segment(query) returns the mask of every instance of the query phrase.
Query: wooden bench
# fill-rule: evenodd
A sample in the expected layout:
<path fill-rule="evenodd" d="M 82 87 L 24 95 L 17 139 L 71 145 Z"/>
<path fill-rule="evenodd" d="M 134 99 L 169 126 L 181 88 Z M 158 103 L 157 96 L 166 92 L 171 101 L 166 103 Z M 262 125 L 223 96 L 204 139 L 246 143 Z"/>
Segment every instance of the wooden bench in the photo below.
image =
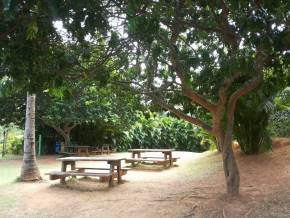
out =
<path fill-rule="evenodd" d="M 96 155 L 99 154 L 105 154 L 103 153 L 109 154 L 117 151 L 115 150 L 117 149 L 113 149 L 111 145 L 105 144 L 103 145 L 94 147 L 90 152 L 96 154 Z"/>
<path fill-rule="evenodd" d="M 55 180 L 65 178 L 71 176 L 89 176 L 98 177 L 100 178 L 100 182 L 108 182 L 110 178 L 111 175 L 113 180 L 114 179 L 118 177 L 118 176 L 117 172 L 111 173 L 107 172 L 105 173 L 85 172 L 85 170 L 87 170 L 110 171 L 110 168 L 100 168 L 82 167 L 76 167 L 75 170 L 67 171 L 69 172 L 54 171 L 44 174 L 50 176 L 49 179 L 51 180 Z M 128 168 L 121 168 L 121 176 L 126 175 L 128 170 L 131 170 Z"/>
<path fill-rule="evenodd" d="M 110 168 L 98 168 L 84 167 L 76 167 L 75 169 L 79 171 L 80 172 L 87 170 L 85 169 L 90 170 L 110 170 Z M 121 168 L 121 171 L 123 171 L 127 173 L 128 170 L 130 170 L 130 168 Z"/>
<path fill-rule="evenodd" d="M 145 156 L 147 157 L 143 157 L 141 158 L 148 159 L 161 159 L 164 157 L 149 157 Z M 181 158 L 179 157 L 173 157 L 171 158 L 173 162 L 176 162 L 178 158 L 179 159 Z"/>
<path fill-rule="evenodd" d="M 136 161 L 138 163 L 147 162 L 152 162 L 158 165 L 163 165 L 165 168 L 169 163 L 170 165 L 170 161 L 169 159 L 155 158 L 151 158 L 148 157 L 144 158 L 126 158 L 126 163 L 132 163 L 132 165 L 134 165 Z"/>
<path fill-rule="evenodd" d="M 54 171 L 47 173 L 44 175 L 49 175 L 50 180 L 53 180 L 65 178 L 71 176 L 87 176 L 98 177 L 103 178 L 104 177 L 108 178 L 113 175 L 110 173 L 101 173 L 83 172 L 71 171 L 65 172 L 57 171 Z"/>
<path fill-rule="evenodd" d="M 79 172 L 85 172 L 85 170 L 90 170 L 105 171 L 110 171 L 110 169 L 108 168 L 99 168 L 83 167 L 76 167 L 75 169 Z M 121 176 L 122 176 L 126 175 L 128 170 L 130 170 L 130 168 L 121 168 Z M 109 178 L 107 177 L 100 177 L 100 182 L 107 182 Z M 114 172 L 112 176 L 113 179 L 117 178 L 118 175 L 117 172 Z"/>
<path fill-rule="evenodd" d="M 61 161 L 61 171 L 56 171 L 48 173 L 46 174 L 50 176 L 50 179 L 60 179 L 60 183 L 65 183 L 65 178 L 69 176 L 74 176 L 72 177 L 81 176 L 89 176 L 100 177 L 100 179 L 104 179 L 109 181 L 109 187 L 113 187 L 114 186 L 113 181 L 114 178 L 117 178 L 118 185 L 122 183 L 122 172 L 123 174 L 127 172 L 125 169 L 121 170 L 122 169 L 121 165 L 121 161 L 126 159 L 125 158 L 115 157 L 64 157 L 62 158 L 58 158 L 57 160 Z M 76 162 L 92 162 L 90 161 L 96 162 L 106 162 L 111 167 L 107 168 L 94 168 L 84 167 L 76 168 Z M 85 172 L 86 169 L 93 170 L 101 170 L 105 169 L 109 171 L 107 172 Z M 70 166 L 70 171 L 66 171 L 68 166 Z"/>
<path fill-rule="evenodd" d="M 78 153 L 70 152 L 62 152 L 58 154 L 62 155 L 64 157 L 74 156 Z"/>

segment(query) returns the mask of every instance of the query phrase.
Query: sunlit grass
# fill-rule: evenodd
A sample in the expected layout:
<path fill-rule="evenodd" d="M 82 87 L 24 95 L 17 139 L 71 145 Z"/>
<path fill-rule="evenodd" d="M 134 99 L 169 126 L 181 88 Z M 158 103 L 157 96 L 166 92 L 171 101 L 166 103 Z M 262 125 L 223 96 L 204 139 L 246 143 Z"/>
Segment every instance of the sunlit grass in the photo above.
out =
<path fill-rule="evenodd" d="M 10 183 L 19 182 L 20 180 L 19 179 L 21 171 L 22 160 L 23 156 L 13 156 L 9 155 L 11 156 L 5 156 L 5 159 L 0 159 L 0 186 L 9 184 Z M 38 166 L 40 171 L 42 175 L 47 172 L 52 170 L 53 169 L 58 169 L 60 166 L 59 162 L 51 163 L 39 163 L 38 161 Z"/>
<path fill-rule="evenodd" d="M 20 175 L 20 169 L 21 171 L 20 165 L 16 164 L 10 165 L 5 163 L 0 163 L 0 185 L 1 185 L 9 183 L 15 182 L 16 180 Z"/>
<path fill-rule="evenodd" d="M 196 177 L 200 177 L 207 176 L 211 174 L 213 174 L 222 167 L 222 163 L 220 155 L 218 155 L 216 151 L 207 151 L 209 152 L 205 152 L 203 155 L 196 159 L 193 159 L 188 162 L 184 165 L 185 167 L 185 173 L 188 174 L 193 175 Z"/>

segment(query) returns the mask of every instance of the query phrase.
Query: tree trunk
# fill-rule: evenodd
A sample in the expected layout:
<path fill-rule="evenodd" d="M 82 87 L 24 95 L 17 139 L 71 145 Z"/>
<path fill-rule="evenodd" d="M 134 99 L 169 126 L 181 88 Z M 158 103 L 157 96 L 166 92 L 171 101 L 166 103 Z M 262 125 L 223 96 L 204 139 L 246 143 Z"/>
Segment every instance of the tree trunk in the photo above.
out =
<path fill-rule="evenodd" d="M 65 133 L 67 134 L 63 134 L 64 141 L 64 145 L 66 146 L 70 146 L 70 132 Z"/>
<path fill-rule="evenodd" d="M 233 131 L 234 117 L 234 113 L 235 107 L 230 106 L 229 111 L 227 114 L 227 119 L 226 128 L 224 132 L 224 137 L 220 137 L 222 148 L 223 166 L 225 175 L 227 190 L 227 194 L 231 197 L 240 195 L 239 194 L 240 178 L 239 174 L 239 170 L 236 161 L 234 153 L 232 147 L 232 137 Z"/>
<path fill-rule="evenodd" d="M 30 181 L 41 180 L 41 178 L 39 170 L 37 166 L 35 150 L 35 98 L 36 98 L 35 94 L 30 95 L 27 93 L 26 115 L 25 120 L 24 144 L 24 154 L 22 167 L 21 172 L 21 180 L 24 181 Z"/>
<path fill-rule="evenodd" d="M 46 125 L 48 125 L 54 129 L 55 129 L 56 132 L 63 137 L 65 145 L 66 146 L 70 146 L 70 134 L 73 128 L 74 128 L 78 125 L 77 124 L 73 124 L 69 125 L 70 124 L 65 124 L 63 128 L 61 128 L 61 127 L 49 124 Z"/>
<path fill-rule="evenodd" d="M 223 149 L 222 153 L 223 161 L 223 165 L 226 182 L 227 190 L 227 192 L 229 196 L 235 196 L 239 195 L 239 188 L 240 182 L 239 171 L 232 148 L 231 143 L 231 141 L 229 141 L 223 143 Z"/>

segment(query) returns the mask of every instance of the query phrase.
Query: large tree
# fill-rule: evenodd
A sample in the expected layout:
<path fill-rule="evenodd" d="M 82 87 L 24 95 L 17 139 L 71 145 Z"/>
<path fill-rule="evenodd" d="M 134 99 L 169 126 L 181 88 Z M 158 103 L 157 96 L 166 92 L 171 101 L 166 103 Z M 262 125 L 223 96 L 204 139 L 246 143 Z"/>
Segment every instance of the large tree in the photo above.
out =
<path fill-rule="evenodd" d="M 130 71 L 131 81 L 131 87 L 149 96 L 155 102 L 179 117 L 203 128 L 217 139 L 217 148 L 222 152 L 224 171 L 226 180 L 227 192 L 230 196 L 238 195 L 240 182 L 239 172 L 232 148 L 232 137 L 235 111 L 238 99 L 259 87 L 266 71 L 273 70 L 276 74 L 283 73 L 283 68 L 285 69 L 289 46 L 289 34 L 287 1 L 267 1 L 263 2 L 257 1 L 244 2 L 219 0 L 215 1 L 193 1 L 178 0 L 174 1 L 131 1 L 120 6 L 120 10 L 126 14 L 127 20 L 126 24 L 129 35 L 135 40 L 136 48 L 132 57 L 135 61 Z M 195 107 L 189 111 L 188 107 Z M 209 116 L 211 119 L 202 119 Z"/>
<path fill-rule="evenodd" d="M 63 63 L 69 63 L 65 50 L 57 48 L 59 44 L 66 40 L 83 42 L 86 35 L 89 34 L 93 36 L 102 34 L 97 40 L 102 40 L 107 37 L 106 32 L 108 26 L 106 9 L 107 3 L 93 0 L 85 3 L 77 2 L 79 3 L 64 1 L 46 1 L 32 0 L 24 1 L 8 0 L 0 2 L 0 46 L 1 44 L 0 56 L 1 62 L 0 69 L 3 74 L 13 79 L 14 84 L 24 86 L 28 93 L 35 93 L 43 88 L 51 85 L 51 83 L 58 84 L 63 80 Z M 22 180 L 35 180 L 40 178 L 34 158 L 28 161 L 27 157 L 32 157 L 35 149 L 29 149 L 24 152 L 30 155 L 24 155 L 23 165 L 22 169 L 34 169 L 30 175 L 26 177 L 25 174 L 26 170 L 21 174 Z M 55 30 L 54 21 L 61 19 L 66 27 L 73 35 L 69 37 L 65 36 Z M 26 136 L 25 140 L 35 136 L 33 128 L 29 128 L 26 132 Z M 31 124 L 25 127 L 32 127 L 34 121 L 33 116 L 26 116 L 26 121 Z M 28 99 L 35 99 L 34 94 L 27 94 L 27 103 L 35 104 L 35 100 L 33 101 Z M 33 148 L 35 139 L 28 140 L 24 146 Z M 83 23 L 88 24 L 89 28 L 82 28 Z M 27 109 L 36 107 L 34 105 L 27 105 Z M 108 52 L 113 52 L 109 49 Z"/>
<path fill-rule="evenodd" d="M 36 1 L 16 2 L 18 1 L 2 1 L 0 4 L 0 25 L 1 29 L 0 40 L 1 50 L 0 52 L 2 76 L 6 75 L 15 82 L 14 86 L 17 87 L 19 83 L 21 87 L 23 82 L 26 84 L 27 98 L 25 123 L 24 154 L 21 175 L 21 180 L 25 181 L 32 180 L 37 180 L 41 179 L 39 171 L 37 167 L 35 155 L 35 95 L 28 93 L 32 93 L 42 84 L 38 84 L 38 81 L 44 81 L 46 77 L 42 76 L 47 73 L 46 69 L 43 67 L 46 65 L 47 61 L 45 57 L 51 47 L 51 40 L 57 40 L 53 27 L 51 18 L 46 15 L 43 5 Z"/>

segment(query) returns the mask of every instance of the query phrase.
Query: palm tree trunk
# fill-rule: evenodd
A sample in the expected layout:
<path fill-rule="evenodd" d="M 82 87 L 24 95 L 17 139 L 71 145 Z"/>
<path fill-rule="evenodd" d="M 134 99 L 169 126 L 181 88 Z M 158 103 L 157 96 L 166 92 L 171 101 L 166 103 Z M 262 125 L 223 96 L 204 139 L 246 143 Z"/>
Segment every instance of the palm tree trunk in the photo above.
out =
<path fill-rule="evenodd" d="M 36 98 L 35 94 L 29 95 L 31 94 L 27 93 L 26 115 L 25 122 L 24 143 L 24 154 L 22 167 L 21 172 L 21 180 L 24 181 L 30 181 L 41 180 L 41 178 L 39 170 L 37 166 L 35 150 L 35 98 Z"/>

